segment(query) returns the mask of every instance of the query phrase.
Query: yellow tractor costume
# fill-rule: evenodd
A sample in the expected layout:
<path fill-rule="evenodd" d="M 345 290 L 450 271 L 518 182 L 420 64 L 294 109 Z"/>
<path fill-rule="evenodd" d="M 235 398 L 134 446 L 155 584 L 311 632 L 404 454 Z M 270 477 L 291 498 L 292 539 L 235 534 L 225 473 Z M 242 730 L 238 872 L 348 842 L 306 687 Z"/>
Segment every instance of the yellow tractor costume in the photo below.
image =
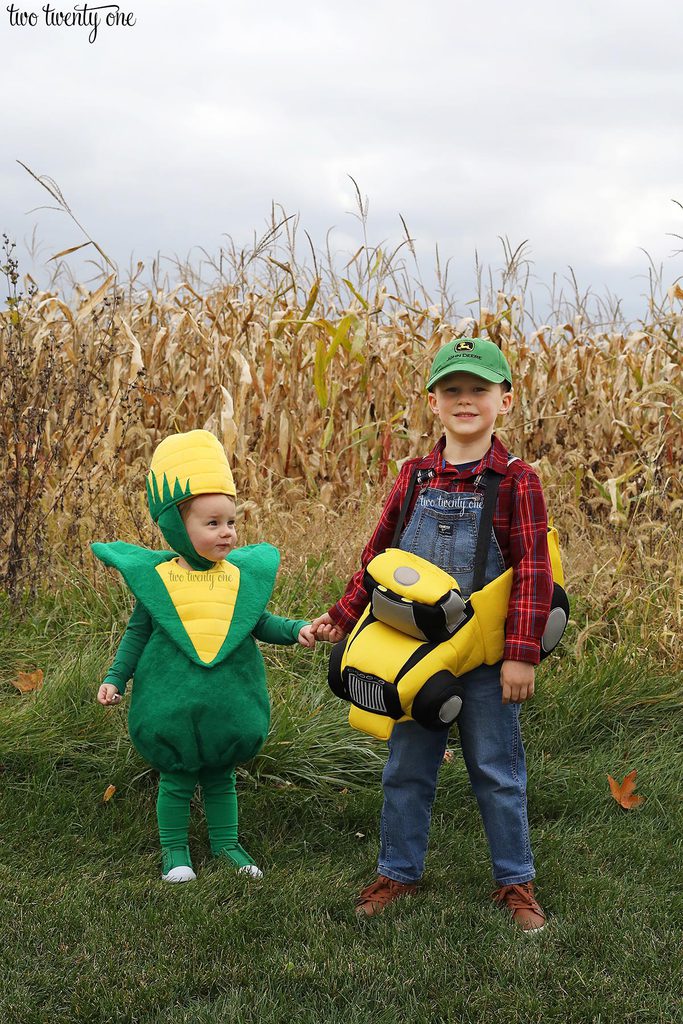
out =
<path fill-rule="evenodd" d="M 368 562 L 364 582 L 371 600 L 350 635 L 335 646 L 330 657 L 328 683 L 334 693 L 351 704 L 348 721 L 352 727 L 379 739 L 388 740 L 396 722 L 412 719 L 430 730 L 452 725 L 461 709 L 464 691 L 457 679 L 482 664 L 494 665 L 503 658 L 507 611 L 514 571 L 510 568 L 463 601 L 456 578 L 413 552 L 391 547 Z M 556 529 L 548 530 L 548 545 L 555 586 L 551 610 L 541 644 L 542 658 L 556 647 L 564 633 L 569 613 Z M 488 489 L 489 523 L 482 522 L 479 532 L 484 539 L 490 535 L 497 483 Z M 481 544 L 478 561 L 485 557 L 485 541 Z M 397 527 L 394 544 L 400 532 L 402 522 Z M 410 498 L 410 492 L 404 504 L 404 514 Z"/>

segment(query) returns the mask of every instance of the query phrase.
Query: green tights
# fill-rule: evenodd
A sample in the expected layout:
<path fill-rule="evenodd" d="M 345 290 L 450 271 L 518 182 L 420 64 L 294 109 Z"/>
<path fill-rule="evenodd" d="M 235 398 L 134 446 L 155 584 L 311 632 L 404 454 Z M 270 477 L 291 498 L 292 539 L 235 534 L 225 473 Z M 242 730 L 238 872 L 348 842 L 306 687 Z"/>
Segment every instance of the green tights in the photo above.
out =
<path fill-rule="evenodd" d="M 213 855 L 225 853 L 233 860 L 242 861 L 240 854 L 244 853 L 238 843 L 238 813 L 234 770 L 204 768 L 199 773 L 161 772 L 160 777 L 157 804 L 157 817 L 162 848 L 179 850 L 188 846 L 188 832 L 191 800 L 197 784 L 201 786 L 211 848 Z M 245 863 L 251 863 L 251 859 L 246 855 Z"/>

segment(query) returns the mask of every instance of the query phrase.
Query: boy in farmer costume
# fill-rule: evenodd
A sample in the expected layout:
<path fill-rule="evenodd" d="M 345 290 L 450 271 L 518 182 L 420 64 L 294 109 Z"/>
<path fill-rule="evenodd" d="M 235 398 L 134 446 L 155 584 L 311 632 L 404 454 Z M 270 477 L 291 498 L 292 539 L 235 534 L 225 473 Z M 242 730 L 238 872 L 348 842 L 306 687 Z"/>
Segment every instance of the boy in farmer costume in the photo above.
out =
<path fill-rule="evenodd" d="M 338 602 L 312 623 L 317 639 L 339 642 L 352 630 L 368 604 L 366 566 L 389 547 L 397 547 L 439 567 L 457 580 L 463 600 L 512 569 L 512 581 L 499 662 L 472 668 L 456 681 L 462 686 L 462 703 L 457 720 L 463 755 L 486 832 L 496 886 L 494 900 L 525 933 L 542 929 L 546 920 L 533 892 L 534 867 L 527 814 L 525 757 L 520 728 L 520 705 L 534 694 L 534 667 L 540 662 L 542 638 L 548 622 L 554 586 L 548 540 L 546 507 L 540 482 L 532 467 L 510 454 L 493 432 L 497 417 L 508 413 L 512 402 L 512 375 L 506 358 L 493 342 L 479 338 L 462 338 L 445 345 L 434 357 L 426 387 L 430 409 L 439 419 L 445 433 L 427 456 L 405 461 L 384 506 L 378 524 L 361 557 L 361 565 Z M 382 778 L 384 797 L 377 878 L 358 895 L 357 914 L 376 915 L 396 899 L 416 892 L 423 872 L 437 778 L 447 744 L 448 727 L 428 728 L 413 719 L 395 722 L 388 738 L 389 756 Z M 490 514 L 489 544 L 480 526 Z"/>
<path fill-rule="evenodd" d="M 263 659 L 254 640 L 312 647 L 315 641 L 308 623 L 278 617 L 266 611 L 280 559 L 278 550 L 265 542 L 236 549 L 235 487 L 224 449 L 209 431 L 196 430 L 167 437 L 156 447 L 147 479 L 147 495 L 150 512 L 172 550 L 156 551 L 121 542 L 91 544 L 95 557 L 119 570 L 137 602 L 112 666 L 98 692 L 98 701 L 105 706 L 120 702 L 128 679 L 135 677 L 128 722 L 131 739 L 137 750 L 160 774 L 157 808 L 164 881 L 181 882 L 195 880 L 188 844 L 190 801 L 198 782 L 201 786 L 212 852 L 245 873 L 260 878 L 262 873 L 238 842 L 238 821 L 234 766 L 253 758 L 263 746 L 269 726 L 270 710 Z"/>

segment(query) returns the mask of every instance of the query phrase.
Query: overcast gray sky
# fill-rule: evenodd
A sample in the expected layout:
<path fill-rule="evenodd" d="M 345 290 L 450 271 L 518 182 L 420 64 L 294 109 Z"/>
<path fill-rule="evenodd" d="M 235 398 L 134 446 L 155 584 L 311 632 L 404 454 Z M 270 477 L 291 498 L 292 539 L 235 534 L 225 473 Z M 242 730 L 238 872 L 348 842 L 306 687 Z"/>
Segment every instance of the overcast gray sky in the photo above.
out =
<path fill-rule="evenodd" d="M 90 234 L 121 264 L 174 252 L 184 257 L 195 245 L 217 253 L 226 233 L 245 243 L 267 223 L 272 199 L 296 214 L 321 249 L 331 227 L 333 249 L 354 250 L 360 241 L 350 174 L 370 201 L 370 240 L 400 242 L 404 215 L 428 275 L 437 241 L 443 258 L 451 257 L 454 292 L 464 301 L 473 297 L 475 249 L 484 263 L 500 264 L 500 235 L 514 246 L 528 238 L 536 276 L 546 283 L 572 266 L 582 284 L 617 292 L 631 317 L 640 314 L 648 262 L 641 248 L 663 265 L 665 286 L 683 273 L 683 257 L 671 255 L 680 244 L 666 232 L 683 233 L 683 212 L 671 199 L 683 200 L 683 19 L 674 0 L 576 0 L 571 4 L 482 0 L 477 3 L 415 2 L 247 2 L 122 0 L 120 10 L 134 13 L 136 25 L 126 28 L 101 26 L 92 45 L 86 27 L 47 27 L 40 0 L 15 0 L 15 8 L 40 15 L 38 27 L 11 27 L 4 0 L 1 13 L 3 103 L 0 170 L 1 227 L 22 244 L 36 225 L 42 259 L 83 239 L 67 218 L 50 211 L 28 212 L 50 199 L 15 161 L 55 179 Z M 54 9 L 73 12 L 75 4 L 51 0 Z M 21 254 L 23 268 L 45 273 Z"/>

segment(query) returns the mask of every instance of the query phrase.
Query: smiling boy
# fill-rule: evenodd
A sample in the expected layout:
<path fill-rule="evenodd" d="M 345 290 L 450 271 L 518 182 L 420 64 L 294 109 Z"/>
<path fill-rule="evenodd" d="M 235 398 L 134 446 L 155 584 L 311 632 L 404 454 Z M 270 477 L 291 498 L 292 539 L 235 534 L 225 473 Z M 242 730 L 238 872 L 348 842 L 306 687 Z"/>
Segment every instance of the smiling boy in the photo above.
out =
<path fill-rule="evenodd" d="M 420 484 L 412 495 L 398 546 L 438 565 L 456 578 L 465 599 L 473 589 L 476 539 L 482 511 L 485 470 L 500 476 L 484 582 L 489 583 L 512 565 L 514 572 L 506 628 L 503 660 L 494 666 L 483 665 L 461 678 L 467 693 L 457 722 L 463 755 L 485 828 L 497 888 L 492 897 L 526 933 L 541 930 L 546 920 L 533 891 L 534 865 L 530 842 L 526 798 L 526 766 L 519 721 L 521 704 L 533 695 L 535 668 L 540 659 L 540 641 L 550 610 L 553 585 L 547 542 L 547 515 L 540 481 L 531 466 L 511 456 L 493 432 L 497 417 L 507 415 L 512 405 L 512 375 L 506 358 L 492 341 L 465 337 L 443 347 L 433 361 L 427 384 L 429 406 L 445 431 L 429 456 L 405 461 L 384 507 L 378 524 L 361 557 L 361 566 L 336 604 L 311 624 L 317 638 L 338 642 L 352 629 L 368 601 L 363 572 L 373 557 L 390 546 L 414 468 L 421 469 Z M 389 756 L 382 778 L 384 794 L 378 876 L 357 898 L 357 914 L 373 916 L 399 897 L 416 893 L 423 872 L 437 778 L 447 744 L 448 728 L 430 732 L 412 720 L 395 724 L 389 742 Z"/>

